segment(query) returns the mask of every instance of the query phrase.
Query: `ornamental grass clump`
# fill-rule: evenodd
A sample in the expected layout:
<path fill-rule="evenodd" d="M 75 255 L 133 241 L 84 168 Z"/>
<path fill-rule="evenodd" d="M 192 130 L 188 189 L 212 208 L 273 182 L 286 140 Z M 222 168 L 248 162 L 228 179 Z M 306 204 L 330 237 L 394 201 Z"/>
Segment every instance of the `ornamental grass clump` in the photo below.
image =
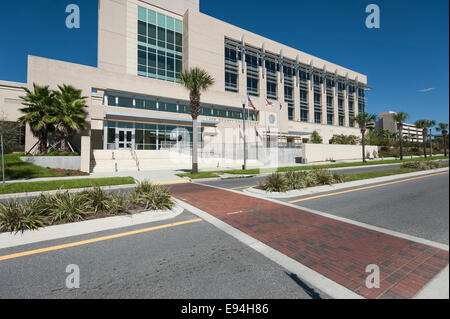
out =
<path fill-rule="evenodd" d="M 88 216 L 93 214 L 86 194 L 72 194 L 67 191 L 63 193 L 58 193 L 55 195 L 48 198 L 50 199 L 47 203 L 48 207 L 47 209 L 48 215 L 51 219 L 53 224 L 69 223 L 81 221 L 87 218 Z"/>
<path fill-rule="evenodd" d="M 27 230 L 35 230 L 44 225 L 44 217 L 40 215 L 32 209 L 32 205 L 30 205 L 30 202 L 20 203 L 15 200 L 12 200 L 5 204 L 0 203 L 0 232 L 16 232 L 14 233 L 23 232 Z"/>
<path fill-rule="evenodd" d="M 284 174 L 275 173 L 267 177 L 260 185 L 261 188 L 268 192 L 285 192 L 291 190 L 297 190 L 309 187 L 324 185 L 332 185 L 332 184 L 345 182 L 345 178 L 343 175 L 324 169 L 315 169 L 310 171 L 290 171 Z"/>
<path fill-rule="evenodd" d="M 136 188 L 135 193 L 132 197 L 135 204 L 142 206 L 147 210 L 152 210 L 171 209 L 174 205 L 171 195 L 170 189 L 157 185 L 152 184 L 148 182 L 141 182 Z"/>
<path fill-rule="evenodd" d="M 105 192 L 99 187 L 95 187 L 94 189 L 87 191 L 84 192 L 79 195 L 84 196 L 85 196 L 85 198 L 89 207 L 90 208 L 96 213 L 100 211 L 110 211 L 113 198 L 114 197 Z"/>
<path fill-rule="evenodd" d="M 284 175 L 279 173 L 274 173 L 270 175 L 269 175 L 263 183 L 262 185 L 263 189 L 269 192 L 285 192 L 289 190 L 288 183 L 288 182 Z"/>
<path fill-rule="evenodd" d="M 441 168 L 448 166 L 448 163 L 447 165 L 441 162 L 437 161 L 410 161 L 412 162 L 407 162 L 402 164 L 402 168 L 408 168 L 412 169 L 425 170 Z"/>
<path fill-rule="evenodd" d="M 285 174 L 285 175 L 287 182 L 288 188 L 291 190 L 298 190 L 304 188 L 308 186 L 308 172 L 304 171 L 290 171 Z"/>

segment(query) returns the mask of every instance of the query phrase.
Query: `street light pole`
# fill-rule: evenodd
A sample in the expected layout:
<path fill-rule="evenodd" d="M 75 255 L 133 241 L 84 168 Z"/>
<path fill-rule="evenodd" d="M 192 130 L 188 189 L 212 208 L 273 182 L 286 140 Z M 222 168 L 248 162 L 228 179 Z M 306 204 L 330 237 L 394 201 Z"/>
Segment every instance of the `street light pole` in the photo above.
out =
<path fill-rule="evenodd" d="M 3 139 L 3 135 L 1 135 L 1 148 L 2 164 L 2 178 L 3 186 L 5 186 L 5 177 L 4 160 L 4 150 Z"/>
<path fill-rule="evenodd" d="M 242 167 L 245 171 L 247 167 L 246 163 L 247 159 L 247 155 L 246 136 L 246 125 L 245 112 L 247 100 L 243 98 L 242 100 L 243 110 L 242 115 L 243 113 L 243 140 L 244 146 L 243 144 L 244 152 L 244 163 Z"/>

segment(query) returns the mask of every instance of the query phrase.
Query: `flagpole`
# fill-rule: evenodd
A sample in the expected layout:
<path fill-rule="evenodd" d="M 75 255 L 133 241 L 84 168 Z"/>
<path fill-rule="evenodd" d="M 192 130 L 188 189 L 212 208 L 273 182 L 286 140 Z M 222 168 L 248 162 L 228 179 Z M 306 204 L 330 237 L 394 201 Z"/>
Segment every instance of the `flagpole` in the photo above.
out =
<path fill-rule="evenodd" d="M 243 138 L 244 146 L 243 144 L 244 152 L 244 159 L 243 170 L 246 170 L 246 142 L 245 127 L 246 121 L 245 116 L 246 118 L 246 112 L 245 114 L 247 100 L 243 99 L 242 101 L 243 105 Z"/>

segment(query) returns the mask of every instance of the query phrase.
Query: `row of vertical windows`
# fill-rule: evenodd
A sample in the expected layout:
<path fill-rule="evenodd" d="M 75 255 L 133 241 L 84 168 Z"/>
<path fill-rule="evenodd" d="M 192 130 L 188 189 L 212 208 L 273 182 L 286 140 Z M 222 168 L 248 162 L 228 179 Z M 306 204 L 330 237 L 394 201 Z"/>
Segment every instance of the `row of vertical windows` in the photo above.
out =
<path fill-rule="evenodd" d="M 183 26 L 182 21 L 139 6 L 138 9 L 138 56 L 138 75 L 170 81 L 174 82 L 177 81 L 177 74 L 182 71 L 183 45 Z"/>
<path fill-rule="evenodd" d="M 187 105 L 180 104 L 174 101 L 170 102 L 159 101 L 155 99 L 149 98 L 148 99 L 119 96 L 110 93 L 106 98 L 106 105 L 111 106 L 144 109 L 165 112 L 189 114 L 191 108 Z M 222 107 L 218 107 L 202 106 L 199 115 L 233 119 L 242 119 L 242 110 Z M 247 110 L 246 114 L 246 118 L 256 122 L 257 116 L 253 110 Z"/>

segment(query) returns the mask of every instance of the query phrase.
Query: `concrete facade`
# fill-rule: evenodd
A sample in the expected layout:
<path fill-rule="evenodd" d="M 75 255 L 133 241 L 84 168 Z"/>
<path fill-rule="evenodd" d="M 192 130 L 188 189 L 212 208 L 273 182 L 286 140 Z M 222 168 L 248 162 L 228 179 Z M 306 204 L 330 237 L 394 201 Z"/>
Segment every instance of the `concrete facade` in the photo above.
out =
<path fill-rule="evenodd" d="M 359 135 L 359 129 L 350 125 L 350 116 L 367 107 L 364 92 L 368 89 L 366 76 L 216 19 L 199 12 L 199 0 L 99 0 L 98 43 L 98 68 L 33 56 L 28 57 L 28 76 L 26 84 L 0 82 L 0 106 L 13 120 L 18 118 L 20 105 L 18 96 L 23 95 L 23 87 L 31 87 L 33 83 L 48 85 L 53 89 L 62 84 L 69 84 L 82 90 L 87 98 L 89 128 L 74 139 L 74 146 L 79 150 L 82 144 L 80 136 L 89 136 L 91 150 L 101 150 L 123 146 L 138 147 L 136 131 L 139 125 L 158 125 L 155 131 L 157 138 L 149 147 L 159 149 L 161 145 L 161 125 L 187 128 L 193 126 L 189 112 L 177 112 L 189 103 L 189 92 L 176 82 L 138 75 L 139 23 L 143 7 L 159 17 L 163 15 L 168 27 L 170 21 L 182 20 L 182 69 L 197 67 L 204 69 L 215 79 L 214 85 L 202 95 L 202 106 L 212 108 L 211 115 L 201 114 L 203 145 L 210 143 L 242 143 L 242 115 L 232 118 L 227 115 L 241 113 L 243 100 L 247 100 L 247 75 L 250 71 L 244 57 L 251 52 L 258 54 L 259 61 L 256 70 L 258 77 L 258 94 L 250 97 L 259 114 L 246 121 L 246 132 L 253 143 L 265 143 L 270 140 L 285 143 L 303 143 L 308 141 L 312 132 L 316 130 L 327 144 L 334 134 Z M 226 43 L 235 43 L 241 57 L 237 61 L 237 92 L 226 91 L 226 74 L 225 49 Z M 276 98 L 267 98 L 274 106 L 266 106 L 267 90 L 267 71 L 264 67 L 266 59 L 272 59 L 277 63 L 276 80 Z M 292 102 L 285 99 L 285 76 L 282 71 L 284 65 L 292 65 Z M 128 132 L 119 128 L 113 131 L 107 122 L 120 126 L 127 123 L 131 125 L 132 143 L 118 143 L 117 138 Z M 308 97 L 308 117 L 301 122 L 300 89 L 306 90 Z M 138 99 L 155 98 L 156 109 L 137 108 Z M 321 95 L 321 121 L 315 121 L 314 92 Z M 37 141 L 27 129 L 25 150 L 29 150 Z M 327 96 L 332 97 L 332 124 L 327 122 Z M 162 111 L 160 104 L 167 101 L 176 106 L 176 112 Z M 127 108 L 120 104 L 120 96 L 132 103 Z M 115 134 L 116 143 L 108 143 L 108 135 Z M 301 71 L 307 73 L 309 78 L 303 82 L 300 78 Z M 322 83 L 314 85 L 313 75 L 319 76 Z M 349 109 L 349 99 L 354 101 L 353 114 Z M 343 109 L 338 108 L 338 99 L 343 99 Z M 223 110 L 222 115 L 212 114 L 215 109 Z M 344 86 L 343 92 L 337 89 L 338 82 Z M 288 106 L 292 107 L 292 114 L 288 115 Z M 327 86 L 327 81 L 331 81 L 334 85 Z"/>

